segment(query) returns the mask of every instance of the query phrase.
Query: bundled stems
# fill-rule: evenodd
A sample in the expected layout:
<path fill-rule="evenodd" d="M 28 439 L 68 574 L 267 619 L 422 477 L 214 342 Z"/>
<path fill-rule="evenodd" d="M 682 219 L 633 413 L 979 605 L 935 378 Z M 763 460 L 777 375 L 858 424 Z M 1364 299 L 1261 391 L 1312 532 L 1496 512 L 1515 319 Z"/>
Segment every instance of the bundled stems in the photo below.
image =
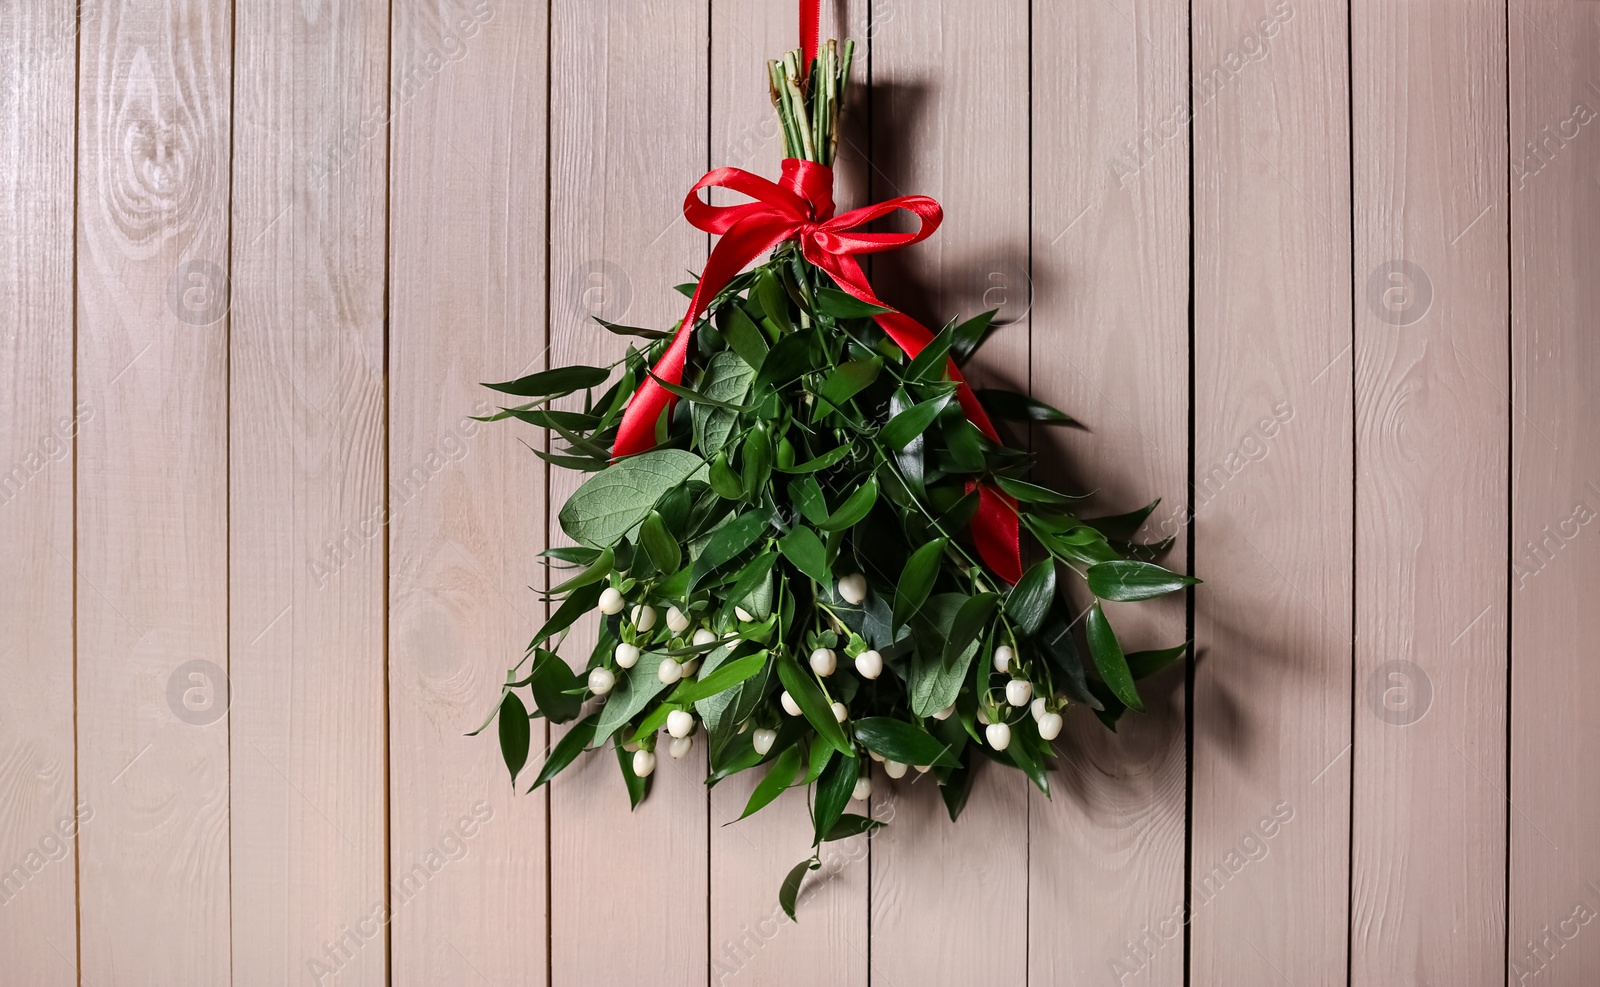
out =
<path fill-rule="evenodd" d="M 842 55 L 837 41 L 830 40 L 821 46 L 808 74 L 803 72 L 800 51 L 790 51 L 782 58 L 768 62 L 770 93 L 781 122 L 787 157 L 806 159 L 831 167 L 837 152 L 839 111 L 846 91 L 854 49 L 854 41 L 844 41 Z"/>

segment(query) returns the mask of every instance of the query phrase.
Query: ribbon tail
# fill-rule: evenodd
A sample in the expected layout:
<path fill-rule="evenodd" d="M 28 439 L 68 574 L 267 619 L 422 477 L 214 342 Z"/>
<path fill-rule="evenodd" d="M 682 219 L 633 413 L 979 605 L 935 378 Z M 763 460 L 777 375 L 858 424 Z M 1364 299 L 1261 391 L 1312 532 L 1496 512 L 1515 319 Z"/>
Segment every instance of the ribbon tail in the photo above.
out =
<path fill-rule="evenodd" d="M 979 506 L 970 524 L 970 529 L 975 547 L 984 563 L 1007 583 L 1016 584 L 1022 576 L 1019 523 L 1014 500 L 991 484 L 968 481 L 968 491 L 976 487 L 979 494 Z"/>

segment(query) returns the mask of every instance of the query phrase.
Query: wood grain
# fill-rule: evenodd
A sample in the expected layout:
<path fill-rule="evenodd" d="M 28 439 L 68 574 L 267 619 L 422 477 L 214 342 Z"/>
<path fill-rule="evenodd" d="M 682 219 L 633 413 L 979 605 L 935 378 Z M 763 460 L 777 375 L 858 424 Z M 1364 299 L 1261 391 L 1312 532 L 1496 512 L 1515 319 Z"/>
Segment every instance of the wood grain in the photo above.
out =
<path fill-rule="evenodd" d="M 825 868 L 804 887 L 795 923 L 778 906 L 777 891 L 785 873 L 809 853 L 813 834 L 805 796 L 793 791 L 753 816 L 723 828 L 742 813 L 761 772 L 722 781 L 711 793 L 710 892 L 711 983 L 724 985 L 811 984 L 866 985 L 868 977 L 868 848 L 865 836 L 824 846 Z M 788 5 L 749 0 L 720 1 L 712 7 L 712 165 L 740 167 L 763 176 L 776 176 L 783 151 L 780 131 L 764 72 L 767 60 L 797 46 L 796 19 Z M 835 180 L 840 199 L 852 206 L 861 188 L 864 100 L 851 98 L 845 111 L 859 118 L 844 134 Z M 855 22 L 841 25 L 833 9 L 823 11 L 821 38 L 859 39 L 852 84 L 865 87 L 866 6 L 858 3 Z"/>
<path fill-rule="evenodd" d="M 75 436 L 94 421 L 88 407 L 76 411 L 73 368 L 73 218 L 76 18 L 70 2 L 5 7 L 0 18 L 0 116 L 0 249 L 0 391 L 6 395 L 0 421 L 0 554 L 9 564 L 0 567 L 0 906 L 0 950 L 9 968 L 33 984 L 60 985 L 76 983 L 76 840 L 80 819 L 76 804 L 74 761 L 73 517 Z"/>
<path fill-rule="evenodd" d="M 520 443 L 517 426 L 471 421 L 495 408 L 480 381 L 500 381 L 544 365 L 546 11 L 498 2 L 405 2 L 394 7 L 390 454 L 391 887 L 394 984 L 544 983 L 546 967 L 546 799 L 522 795 L 510 785 L 492 733 L 469 738 L 498 700 L 505 669 L 515 664 L 542 614 L 534 593 L 545 535 L 545 469 Z M 433 860 L 439 871 L 413 892 L 402 883 Z"/>
<path fill-rule="evenodd" d="M 592 4 L 556 0 L 552 10 L 552 40 L 549 311 L 550 365 L 603 364 L 623 355 L 625 342 L 594 324 L 592 315 L 636 325 L 669 327 L 682 316 L 683 298 L 671 288 L 705 263 L 707 237 L 688 225 L 680 213 L 683 194 L 707 168 L 707 10 L 661 0 L 643 0 L 596 9 Z M 708 971 L 707 900 L 708 809 L 702 744 L 681 762 L 661 755 L 649 798 L 632 814 L 615 757 L 609 749 L 588 755 L 553 782 L 550 795 L 551 983 L 702 983 Z M 561 651 L 570 664 L 582 668 L 593 645 L 593 623 L 570 634 Z M 639 928 L 625 949 L 595 948 L 597 933 L 619 921 Z M 550 475 L 550 504 L 562 505 L 583 477 L 559 469 Z M 551 540 L 569 545 L 551 510 Z"/>
<path fill-rule="evenodd" d="M 924 245 L 874 258 L 873 275 L 883 297 L 933 327 L 998 306 L 1007 323 L 970 367 L 974 386 L 1027 383 L 1031 334 L 1026 312 L 1029 221 L 1028 90 L 1028 8 L 1021 1 L 977 5 L 942 2 L 909 8 L 892 2 L 875 4 L 872 28 L 872 166 L 869 187 L 872 200 L 913 193 L 931 195 L 940 201 L 946 218 L 936 237 Z M 951 825 L 929 775 L 909 774 L 897 783 L 877 773 L 874 814 L 894 813 L 894 824 L 874 836 L 872 859 L 872 978 L 888 983 L 961 982 L 1019 984 L 1027 981 L 1029 784 L 1021 773 L 982 766 L 960 820 Z"/>
<path fill-rule="evenodd" d="M 1196 591 L 1191 863 L 1191 981 L 1200 984 L 1267 983 L 1330 984 L 1342 981 L 1346 970 L 1350 772 L 1352 472 L 1350 218 L 1347 25 L 1344 7 L 1287 0 L 1213 0 L 1193 5 L 1194 437 L 1194 571 L 1213 577 Z"/>
<path fill-rule="evenodd" d="M 1508 293 L 1504 3 L 1361 3 L 1351 5 L 1356 385 L 1356 648 L 1351 915 L 1351 984 L 1408 983 L 1501 984 L 1505 941 L 1505 732 Z"/>
<path fill-rule="evenodd" d="M 228 10 L 209 3 L 179 2 L 156 7 L 100 5 L 81 32 L 79 94 L 77 379 L 80 402 L 95 409 L 95 425 L 79 434 L 77 488 L 78 790 L 95 815 L 80 835 L 81 972 L 84 983 L 226 983 L 229 978 L 229 722 L 225 714 L 228 649 L 228 334 L 227 301 L 231 32 Z"/>
<path fill-rule="evenodd" d="M 1594 332 L 1600 305 L 1600 117 L 1600 9 L 1590 3 L 1516 0 L 1509 24 L 1512 361 L 1511 673 L 1510 795 L 1510 902 L 1507 982 L 1577 987 L 1600 980 L 1600 940 L 1589 917 L 1600 913 L 1600 847 L 1594 838 L 1600 788 L 1590 767 L 1600 751 L 1593 713 L 1600 704 L 1600 673 L 1594 659 L 1595 589 L 1600 573 L 1594 521 L 1600 508 L 1600 454 L 1593 431 L 1600 418 L 1600 343 Z"/>
<path fill-rule="evenodd" d="M 1164 565 L 1182 571 L 1187 557 L 1189 206 L 1187 4 L 1158 0 L 1122 9 L 1105 3 L 1034 8 L 1032 306 L 1032 393 L 1085 422 L 1086 429 L 1035 429 L 1042 477 L 1063 489 L 1094 493 L 1086 515 L 1121 513 L 1162 498 L 1144 532 L 1147 540 L 1176 539 Z M 1030 915 L 1072 917 L 1071 922 L 1050 922 L 1051 933 L 1029 935 L 1030 981 L 1039 983 L 1118 981 L 1151 985 L 1180 985 L 1184 975 L 1183 927 L 1171 918 L 1184 901 L 1186 743 L 1182 665 L 1140 686 L 1148 712 L 1125 716 L 1114 734 L 1082 707 L 1068 714 L 1053 799 L 1030 798 Z M 1171 646 L 1185 640 L 1185 599 L 1180 593 L 1155 603 L 1110 607 L 1119 637 L 1129 650 Z"/>

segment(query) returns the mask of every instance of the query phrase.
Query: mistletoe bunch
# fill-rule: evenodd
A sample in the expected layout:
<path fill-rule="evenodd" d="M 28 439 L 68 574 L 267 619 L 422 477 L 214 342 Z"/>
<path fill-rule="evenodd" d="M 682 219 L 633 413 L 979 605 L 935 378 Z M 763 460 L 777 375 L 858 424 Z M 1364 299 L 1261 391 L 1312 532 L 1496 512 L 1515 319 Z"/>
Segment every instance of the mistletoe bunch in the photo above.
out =
<path fill-rule="evenodd" d="M 1125 655 L 1100 602 L 1149 599 L 1195 583 L 1152 562 L 1168 544 L 1137 544 L 1133 536 L 1155 505 L 1116 517 L 1082 518 L 1074 497 L 1028 481 L 1032 455 L 993 440 L 964 411 L 957 372 L 991 333 L 993 312 L 947 325 L 917 352 L 906 352 L 876 320 L 892 310 L 861 301 L 787 242 L 716 294 L 693 332 L 680 384 L 654 372 L 673 333 L 601 322 L 607 330 L 640 340 L 611 366 L 565 366 L 490 387 L 526 401 L 495 414 L 541 426 L 565 443 L 555 451 L 533 450 L 551 464 L 593 474 L 558 512 L 562 529 L 575 545 L 545 552 L 572 573 L 548 592 L 557 607 L 507 681 L 497 713 L 501 749 L 514 780 L 528 760 L 533 716 L 571 725 L 538 770 L 532 788 L 544 785 L 585 751 L 612 747 L 633 805 L 647 795 L 664 729 L 669 756 L 682 759 L 703 736 L 711 785 L 745 769 L 763 771 L 743 814 L 753 814 L 792 786 L 812 786 L 813 853 L 785 879 L 779 897 L 788 912 L 821 843 L 872 830 L 877 824 L 848 805 L 871 794 L 871 760 L 892 780 L 914 770 L 935 777 L 952 820 L 961 812 L 978 762 L 992 760 L 1018 768 L 1048 795 L 1047 767 L 1069 703 L 1083 704 L 1112 728 L 1124 710 L 1142 708 L 1134 681 L 1179 658 L 1185 647 Z M 829 164 L 851 53 L 829 42 L 805 76 L 796 52 L 769 66 L 789 156 Z M 984 561 L 967 534 L 987 486 L 1037 547 L 1036 560 L 1012 585 Z M 656 422 L 655 449 L 614 459 L 623 413 L 640 385 L 652 380 L 676 399 Z M 1024 424 L 1071 425 L 1067 415 L 1022 393 L 980 389 L 975 396 L 990 417 Z M 567 630 L 592 612 L 599 615 L 597 639 L 582 674 L 557 653 Z M 1069 580 L 1087 606 L 1068 602 Z"/>

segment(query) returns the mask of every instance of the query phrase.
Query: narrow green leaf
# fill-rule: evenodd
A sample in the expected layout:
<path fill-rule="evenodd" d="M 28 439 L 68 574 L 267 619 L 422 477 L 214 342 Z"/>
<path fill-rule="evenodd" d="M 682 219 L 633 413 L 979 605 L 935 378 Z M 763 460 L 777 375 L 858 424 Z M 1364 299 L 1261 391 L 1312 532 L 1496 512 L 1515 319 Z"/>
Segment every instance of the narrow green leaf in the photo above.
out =
<path fill-rule="evenodd" d="M 724 306 L 719 317 L 718 325 L 734 353 L 750 368 L 759 368 L 767 355 L 769 348 L 766 337 L 737 304 Z"/>
<path fill-rule="evenodd" d="M 781 472 L 792 474 L 810 474 L 826 469 L 838 463 L 848 456 L 851 451 L 850 445 L 841 445 L 830 451 L 807 461 L 786 467 L 781 466 L 775 467 Z"/>
<path fill-rule="evenodd" d="M 598 583 L 592 583 L 573 590 L 564 602 L 534 636 L 530 644 L 530 648 L 544 642 L 570 627 L 579 618 L 596 608 L 604 587 Z"/>
<path fill-rule="evenodd" d="M 822 843 L 827 834 L 841 817 L 850 800 L 859 775 L 860 767 L 859 759 L 854 756 L 839 756 L 832 759 L 824 769 L 817 783 L 812 810 L 814 829 L 814 845 Z"/>
<path fill-rule="evenodd" d="M 911 765 L 935 765 L 954 767 L 960 763 L 947 745 L 915 725 L 888 717 L 879 716 L 854 720 L 855 736 L 867 749 L 888 759 Z"/>
<path fill-rule="evenodd" d="M 753 293 L 764 314 L 786 332 L 793 328 L 789 310 L 789 297 L 771 266 L 758 270 Z"/>
<path fill-rule="evenodd" d="M 1098 598 L 1114 601 L 1136 601 L 1154 598 L 1198 583 L 1199 579 L 1174 573 L 1156 564 L 1135 560 L 1112 560 L 1091 565 L 1087 571 L 1087 581 L 1090 589 Z"/>
<path fill-rule="evenodd" d="M 980 593 L 967 599 L 956 613 L 945 641 L 942 661 L 947 664 L 953 663 L 978 640 L 999 605 L 1000 597 L 995 593 Z"/>
<path fill-rule="evenodd" d="M 818 311 L 835 319 L 842 320 L 862 318 L 893 312 L 893 309 L 866 303 L 836 288 L 823 287 L 816 293 L 816 304 Z"/>
<path fill-rule="evenodd" d="M 569 765 L 594 739 L 596 727 L 601 714 L 595 713 L 578 722 L 555 744 L 535 780 L 528 790 L 533 791 L 552 780 L 559 772 Z"/>
<path fill-rule="evenodd" d="M 734 473 L 730 466 L 725 452 L 718 452 L 710 467 L 708 477 L 711 488 L 721 497 L 731 500 L 741 499 L 743 495 L 743 482 L 741 477 Z"/>
<path fill-rule="evenodd" d="M 953 330 L 952 355 L 958 364 L 965 363 L 992 332 L 992 319 L 998 310 L 990 310 L 960 324 Z"/>
<path fill-rule="evenodd" d="M 780 886 L 779 899 L 781 907 L 791 921 L 797 921 L 795 910 L 798 893 L 807 871 L 820 869 L 820 861 L 814 857 L 797 864 L 786 876 Z"/>
<path fill-rule="evenodd" d="M 609 575 L 614 565 L 614 551 L 607 546 L 601 553 L 585 570 L 552 588 L 548 591 L 550 596 L 557 596 L 599 581 Z"/>
<path fill-rule="evenodd" d="M 673 331 L 668 331 L 628 326 L 606 321 L 595 316 L 595 321 L 602 325 L 608 331 L 617 335 L 638 337 L 653 340 L 665 339 L 673 336 Z"/>
<path fill-rule="evenodd" d="M 896 631 L 907 624 L 922 606 L 932 589 L 939 570 L 939 564 L 947 545 L 946 539 L 940 538 L 921 546 L 908 558 L 897 584 L 893 609 L 892 630 Z"/>
<path fill-rule="evenodd" d="M 872 475 L 837 508 L 820 527 L 824 530 L 831 532 L 848 530 L 864 519 L 877 501 L 879 489 L 878 480 Z"/>
<path fill-rule="evenodd" d="M 1132 674 L 1121 648 L 1098 600 L 1090 608 L 1085 620 L 1086 636 L 1097 668 L 1106 685 L 1119 700 L 1130 709 L 1142 711 L 1143 707 L 1134 684 Z"/>
<path fill-rule="evenodd" d="M 1056 594 L 1056 573 L 1054 559 L 1046 558 L 1030 567 L 1023 575 L 1022 579 L 1010 590 L 1005 602 L 1005 613 L 1023 635 L 1031 637 L 1038 631 Z"/>
<path fill-rule="evenodd" d="M 630 810 L 636 809 L 647 796 L 650 788 L 651 777 L 640 778 L 633 770 L 632 753 L 625 750 L 621 744 L 617 742 L 614 746 L 620 769 L 630 801 Z"/>
<path fill-rule="evenodd" d="M 1125 657 L 1131 673 L 1135 680 L 1141 680 L 1155 674 L 1183 657 L 1191 646 L 1187 642 L 1170 648 L 1129 653 Z"/>
<path fill-rule="evenodd" d="M 815 368 L 814 334 L 809 332 L 792 332 L 783 336 L 772 348 L 763 361 L 753 389 L 759 390 L 764 386 L 782 386 Z"/>
<path fill-rule="evenodd" d="M 885 823 L 860 815 L 847 813 L 841 816 L 824 837 L 823 841 L 828 842 L 841 840 L 882 828 Z"/>
<path fill-rule="evenodd" d="M 513 692 L 507 691 L 502 699 L 498 721 L 498 738 L 503 757 L 514 785 L 517 776 L 526 764 L 531 742 L 531 727 L 528 712 L 522 700 Z"/>
<path fill-rule="evenodd" d="M 902 376 L 909 381 L 936 381 L 944 379 L 948 364 L 950 350 L 954 340 L 954 324 L 948 326 L 932 339 L 917 355 L 907 367 Z"/>
<path fill-rule="evenodd" d="M 584 366 L 569 366 L 538 372 L 512 381 L 484 384 L 487 388 L 517 396 L 528 397 L 558 396 L 582 389 L 590 388 L 602 383 L 610 376 L 611 368 Z"/>
<path fill-rule="evenodd" d="M 826 548 L 815 532 L 803 525 L 796 525 L 779 542 L 779 548 L 783 555 L 804 574 L 824 586 L 832 586 L 832 575 L 826 563 Z"/>
<path fill-rule="evenodd" d="M 892 451 L 901 449 L 928 430 L 952 398 L 949 393 L 914 405 L 895 415 L 879 432 L 879 437 Z"/>
<path fill-rule="evenodd" d="M 773 462 L 773 451 L 770 436 L 764 427 L 757 427 L 748 435 L 742 449 L 742 489 L 744 499 L 751 501 L 758 500 L 770 475 Z"/>
<path fill-rule="evenodd" d="M 795 784 L 801 761 L 800 751 L 798 747 L 790 747 L 777 756 L 760 782 L 756 785 L 744 810 L 738 818 L 746 818 L 772 802 L 787 789 Z"/>
<path fill-rule="evenodd" d="M 670 699 L 674 703 L 686 705 L 691 704 L 737 686 L 762 670 L 769 658 L 768 652 L 762 651 L 720 665 L 712 672 L 702 675 L 699 679 L 685 683 L 675 690 Z"/>
<path fill-rule="evenodd" d="M 841 725 L 835 717 L 825 695 L 808 670 L 802 670 L 793 655 L 783 654 L 778 663 L 778 671 L 783 687 L 795 700 L 805 717 L 822 740 L 842 752 L 853 756 L 854 750 Z"/>
<path fill-rule="evenodd" d="M 1078 499 L 1038 485 L 1003 476 L 994 478 L 997 485 L 1005 492 L 1023 503 L 1035 503 L 1062 506 L 1068 506 Z"/>
<path fill-rule="evenodd" d="M 882 369 L 884 363 L 880 357 L 873 357 L 869 359 L 850 361 L 843 364 L 830 373 L 819 390 L 819 397 L 833 408 L 843 408 L 846 402 L 875 381 Z"/>
<path fill-rule="evenodd" d="M 1125 514 L 1089 519 L 1084 519 L 1083 523 L 1092 526 L 1097 529 L 1108 539 L 1130 542 L 1141 527 L 1160 502 L 1159 498 L 1142 508 Z"/>
<path fill-rule="evenodd" d="M 528 677 L 528 684 L 539 712 L 555 723 L 564 723 L 576 718 L 581 711 L 585 682 L 571 670 L 559 656 L 553 652 L 541 648 L 536 650 L 536 659 Z"/>
<path fill-rule="evenodd" d="M 746 551 L 770 529 L 770 522 L 767 516 L 759 511 L 751 511 L 737 517 L 712 533 L 700 555 L 695 559 L 688 587 L 690 593 L 708 575 Z"/>
<path fill-rule="evenodd" d="M 1047 404 L 1020 393 L 998 389 L 978 389 L 975 393 L 986 410 L 994 417 L 1012 421 L 1031 421 L 1049 424 L 1074 425 L 1079 424 L 1065 413 Z"/>
<path fill-rule="evenodd" d="M 671 535 L 661 514 L 657 511 L 652 510 L 641 524 L 639 532 L 639 541 L 652 563 L 660 573 L 670 574 L 677 571 L 682 561 L 681 548 L 676 538 Z"/>

